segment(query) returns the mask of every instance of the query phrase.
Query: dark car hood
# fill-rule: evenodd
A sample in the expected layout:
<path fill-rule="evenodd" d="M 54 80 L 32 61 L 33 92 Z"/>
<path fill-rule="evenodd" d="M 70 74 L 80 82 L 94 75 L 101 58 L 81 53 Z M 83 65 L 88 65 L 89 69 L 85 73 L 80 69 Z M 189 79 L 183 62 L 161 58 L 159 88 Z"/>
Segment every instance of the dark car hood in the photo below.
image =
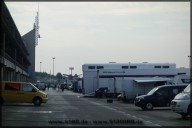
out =
<path fill-rule="evenodd" d="M 141 95 L 136 97 L 137 99 L 149 97 L 149 95 Z"/>

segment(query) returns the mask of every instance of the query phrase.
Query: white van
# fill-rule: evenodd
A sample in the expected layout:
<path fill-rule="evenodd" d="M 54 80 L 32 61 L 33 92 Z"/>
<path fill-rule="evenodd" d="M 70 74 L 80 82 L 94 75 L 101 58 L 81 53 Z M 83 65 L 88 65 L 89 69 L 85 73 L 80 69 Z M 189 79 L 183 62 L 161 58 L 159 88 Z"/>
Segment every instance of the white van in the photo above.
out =
<path fill-rule="evenodd" d="M 185 116 L 190 115 L 191 119 L 192 117 L 192 101 L 191 103 L 192 95 L 191 84 L 189 84 L 181 93 L 177 94 L 173 100 L 172 100 L 171 104 L 171 108 L 173 111 L 182 115 L 182 117 L 187 117 Z"/>

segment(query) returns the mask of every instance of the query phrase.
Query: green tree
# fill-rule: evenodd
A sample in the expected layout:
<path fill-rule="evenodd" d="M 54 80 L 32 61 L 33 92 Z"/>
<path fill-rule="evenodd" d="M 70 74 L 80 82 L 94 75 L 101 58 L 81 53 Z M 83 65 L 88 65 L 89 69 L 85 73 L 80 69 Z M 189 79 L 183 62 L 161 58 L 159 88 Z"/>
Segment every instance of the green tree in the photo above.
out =
<path fill-rule="evenodd" d="M 58 72 L 56 76 L 58 79 L 62 79 L 62 75 L 59 71 L 59 74 Z"/>

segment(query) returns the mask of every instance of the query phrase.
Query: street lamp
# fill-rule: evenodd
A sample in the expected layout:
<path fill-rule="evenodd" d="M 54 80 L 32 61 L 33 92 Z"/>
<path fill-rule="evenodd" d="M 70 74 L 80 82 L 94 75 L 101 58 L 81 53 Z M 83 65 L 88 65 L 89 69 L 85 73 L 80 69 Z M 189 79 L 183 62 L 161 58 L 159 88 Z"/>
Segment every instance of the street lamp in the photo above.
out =
<path fill-rule="evenodd" d="M 189 57 L 189 68 L 191 71 L 190 67 L 191 69 L 191 56 L 187 56 Z"/>
<path fill-rule="evenodd" d="M 69 68 L 71 71 L 71 77 L 72 75 L 72 70 L 74 70 L 74 67 L 69 67 Z"/>
<path fill-rule="evenodd" d="M 42 62 L 40 62 L 40 74 L 41 72 L 41 66 Z"/>
<path fill-rule="evenodd" d="M 53 77 L 54 75 L 54 61 L 55 57 L 52 57 L 53 61 Z"/>

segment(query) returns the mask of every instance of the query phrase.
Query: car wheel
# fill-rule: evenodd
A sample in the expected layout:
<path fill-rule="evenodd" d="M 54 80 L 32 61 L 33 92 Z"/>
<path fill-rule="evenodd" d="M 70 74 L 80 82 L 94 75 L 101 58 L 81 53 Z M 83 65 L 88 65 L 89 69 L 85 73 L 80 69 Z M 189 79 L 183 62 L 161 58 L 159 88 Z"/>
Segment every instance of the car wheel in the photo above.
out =
<path fill-rule="evenodd" d="M 2 97 L 0 97 L 0 105 L 3 105 L 4 101 Z"/>
<path fill-rule="evenodd" d="M 189 105 L 188 109 L 188 113 L 192 119 L 192 104 L 190 105 Z"/>
<path fill-rule="evenodd" d="M 182 118 L 186 118 L 188 114 L 186 113 L 181 113 Z"/>
<path fill-rule="evenodd" d="M 101 94 L 101 98 L 105 98 L 106 97 L 105 94 Z"/>
<path fill-rule="evenodd" d="M 41 98 L 37 97 L 38 98 L 34 98 L 33 103 L 35 106 L 40 106 L 42 102 Z"/>
<path fill-rule="evenodd" d="M 146 103 L 145 108 L 148 110 L 152 110 L 153 108 L 153 104 L 151 102 L 147 102 L 149 103 Z"/>

